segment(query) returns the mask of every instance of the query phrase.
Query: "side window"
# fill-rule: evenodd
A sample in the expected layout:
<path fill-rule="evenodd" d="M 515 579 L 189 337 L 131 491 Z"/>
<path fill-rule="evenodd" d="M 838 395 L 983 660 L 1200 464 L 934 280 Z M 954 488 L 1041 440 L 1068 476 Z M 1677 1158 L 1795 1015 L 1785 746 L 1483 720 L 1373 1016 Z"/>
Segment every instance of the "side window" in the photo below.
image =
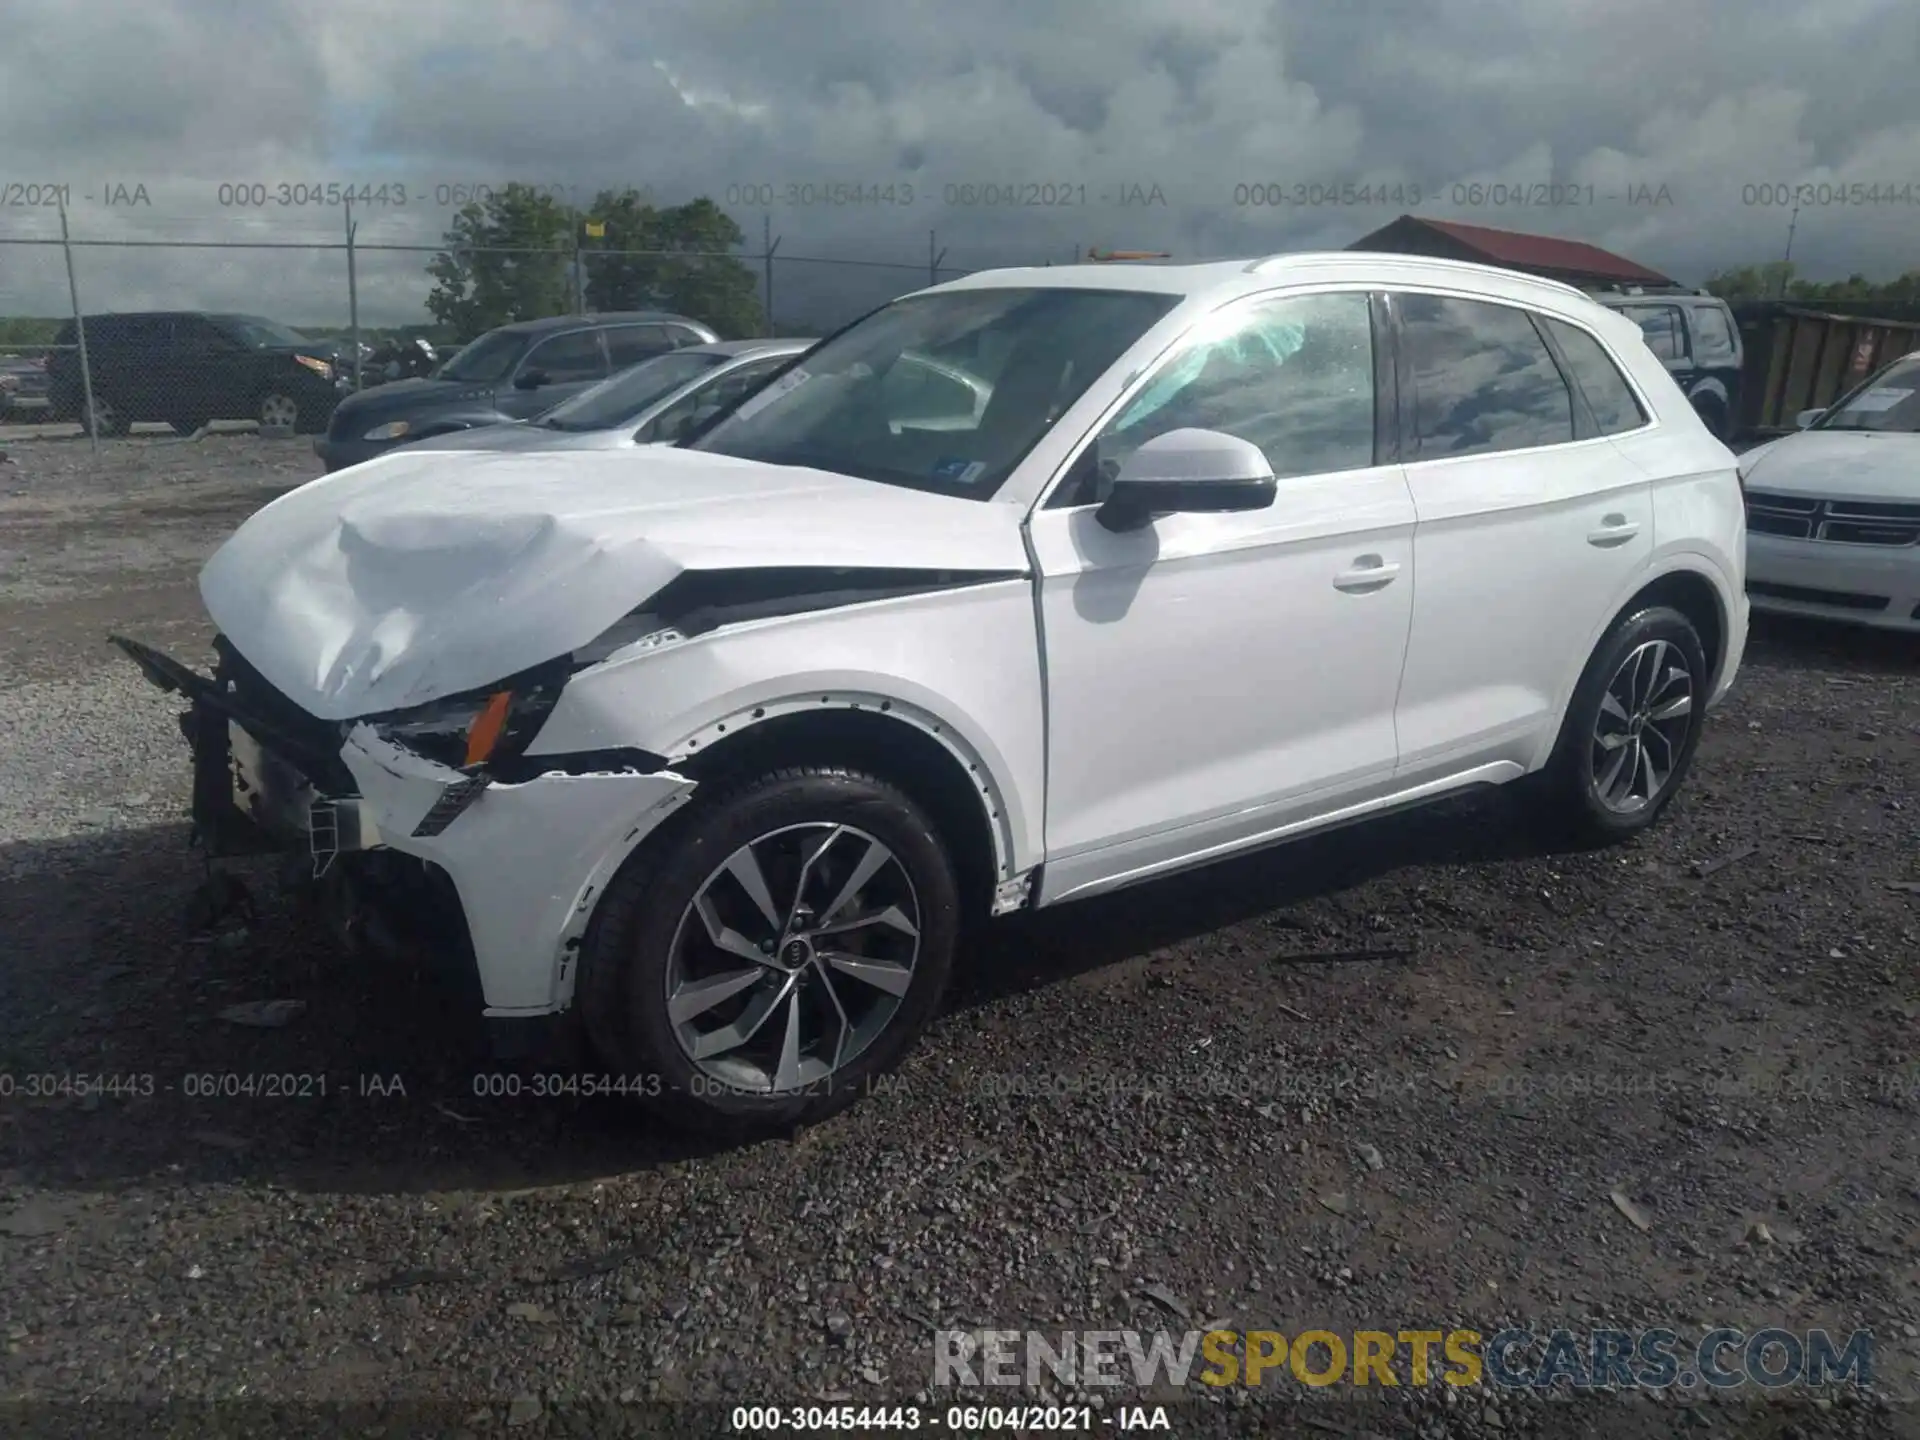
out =
<path fill-rule="evenodd" d="M 1092 503 L 1129 454 L 1150 439 L 1181 428 L 1202 428 L 1233 435 L 1259 446 L 1277 478 L 1296 478 L 1371 467 L 1374 463 L 1376 402 L 1372 326 L 1367 293 L 1355 292 L 1294 297 L 1255 304 L 1230 322 L 1232 328 L 1183 345 L 1094 441 L 1092 463 L 1075 482 L 1070 504 Z"/>
<path fill-rule="evenodd" d="M 1601 343 L 1584 329 L 1556 319 L 1541 317 L 1561 352 L 1603 435 L 1622 434 L 1647 424 L 1647 417 L 1632 390 Z"/>
<path fill-rule="evenodd" d="M 1727 313 L 1713 304 L 1690 307 L 1689 313 L 1693 323 L 1697 359 L 1703 362 L 1729 362 L 1735 355 L 1735 340 Z"/>
<path fill-rule="evenodd" d="M 1644 306 L 1640 307 L 1623 307 L 1622 312 L 1639 324 L 1648 345 L 1655 355 L 1663 361 L 1685 358 L 1686 354 L 1681 318 L 1676 307 L 1669 306 Z"/>
<path fill-rule="evenodd" d="M 670 336 L 664 327 L 657 325 L 636 325 L 610 328 L 604 331 L 612 368 L 618 370 L 637 364 L 676 348 L 677 336 Z"/>
<path fill-rule="evenodd" d="M 598 331 L 584 330 L 559 335 L 539 343 L 530 353 L 521 368 L 523 372 L 534 370 L 544 371 L 554 384 L 601 378 L 608 373 Z"/>
<path fill-rule="evenodd" d="M 1398 296 L 1406 349 L 1410 360 L 1414 417 L 1413 460 L 1514 450 L 1571 442 L 1575 438 L 1572 396 L 1552 356 L 1526 311 L 1505 305 L 1420 294 Z"/>

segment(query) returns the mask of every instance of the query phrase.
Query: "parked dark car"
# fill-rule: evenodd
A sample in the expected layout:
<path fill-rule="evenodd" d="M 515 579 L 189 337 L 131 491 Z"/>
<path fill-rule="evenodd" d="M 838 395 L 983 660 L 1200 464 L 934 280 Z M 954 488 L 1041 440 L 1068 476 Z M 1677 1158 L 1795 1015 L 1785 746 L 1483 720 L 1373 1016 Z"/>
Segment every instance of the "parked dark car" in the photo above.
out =
<path fill-rule="evenodd" d="M 179 434 L 189 434 L 213 420 L 257 420 L 264 428 L 320 431 L 345 388 L 331 343 L 310 340 L 281 324 L 258 316 L 183 311 L 103 314 L 85 317 L 85 342 L 95 412 L 89 419 L 78 349 L 54 349 L 48 362 L 53 419 L 77 421 L 105 435 L 121 435 L 135 422 L 168 422 Z M 58 346 L 76 346 L 76 326 L 68 320 L 55 338 Z"/>
<path fill-rule="evenodd" d="M 47 418 L 50 412 L 49 383 L 45 360 L 39 357 L 15 355 L 0 355 L 0 421 L 32 421 Z"/>
<path fill-rule="evenodd" d="M 326 434 L 313 447 L 330 473 L 421 438 L 527 418 L 543 412 L 619 370 L 672 350 L 719 340 L 715 331 L 687 317 L 654 311 L 562 316 L 515 323 L 487 332 L 464 347 L 430 377 L 384 384 L 362 391 L 339 403 Z"/>
<path fill-rule="evenodd" d="M 1649 346 L 1663 362 L 1711 432 L 1723 441 L 1733 438 L 1741 408 L 1741 382 L 1744 352 L 1739 328 L 1727 302 L 1705 292 L 1677 287 L 1636 287 L 1595 293 L 1593 298 L 1637 322 Z"/>

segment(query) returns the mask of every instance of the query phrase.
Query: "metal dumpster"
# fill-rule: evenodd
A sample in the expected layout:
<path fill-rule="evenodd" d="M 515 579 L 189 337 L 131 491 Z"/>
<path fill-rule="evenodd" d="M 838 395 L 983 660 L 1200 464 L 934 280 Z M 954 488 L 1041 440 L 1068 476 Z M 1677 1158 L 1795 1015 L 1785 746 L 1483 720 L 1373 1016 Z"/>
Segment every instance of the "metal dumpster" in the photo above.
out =
<path fill-rule="evenodd" d="M 1837 397 L 1889 361 L 1920 348 L 1920 315 L 1901 305 L 1899 317 L 1841 313 L 1838 309 L 1785 302 L 1745 302 L 1732 305 L 1741 330 L 1745 354 L 1742 406 L 1736 432 L 1743 435 L 1775 435 L 1793 430 L 1797 413 L 1831 404 Z"/>

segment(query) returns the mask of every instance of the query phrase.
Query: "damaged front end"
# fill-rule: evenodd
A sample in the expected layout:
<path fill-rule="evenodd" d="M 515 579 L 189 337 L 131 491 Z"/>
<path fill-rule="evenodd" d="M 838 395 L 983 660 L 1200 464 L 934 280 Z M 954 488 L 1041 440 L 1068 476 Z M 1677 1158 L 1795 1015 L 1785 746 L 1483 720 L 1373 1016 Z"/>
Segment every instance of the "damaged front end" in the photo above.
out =
<path fill-rule="evenodd" d="M 319 720 L 282 695 L 224 638 L 216 638 L 214 674 L 207 677 L 139 641 L 112 636 L 152 684 L 188 700 L 179 722 L 193 756 L 192 840 L 212 861 L 274 854 L 296 858 L 344 941 L 358 948 L 452 959 L 460 971 L 477 975 L 497 1053 L 524 1054 L 553 1048 L 546 1019 L 567 1006 L 572 966 L 593 899 L 648 825 L 634 820 L 683 800 L 693 783 L 669 771 L 665 760 L 638 750 L 530 758 L 525 753 L 581 659 L 568 655 L 470 694 L 450 696 L 403 711 L 346 721 Z"/>

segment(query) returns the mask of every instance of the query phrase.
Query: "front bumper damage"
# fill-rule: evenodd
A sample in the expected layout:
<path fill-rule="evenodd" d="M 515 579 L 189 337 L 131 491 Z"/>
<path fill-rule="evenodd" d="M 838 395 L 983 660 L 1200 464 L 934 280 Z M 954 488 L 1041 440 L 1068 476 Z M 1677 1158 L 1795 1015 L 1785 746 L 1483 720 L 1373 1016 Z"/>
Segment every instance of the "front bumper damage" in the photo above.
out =
<path fill-rule="evenodd" d="M 417 754 L 360 723 L 328 724 L 304 715 L 271 690 L 227 647 L 211 679 L 136 641 L 113 637 L 153 684 L 188 699 L 180 725 L 193 751 L 193 837 L 212 859 L 269 854 L 301 856 L 313 876 L 391 934 L 440 904 L 459 932 L 449 937 L 471 959 L 497 1049 L 525 1052 L 544 1027 L 534 1024 L 569 1010 L 578 953 L 595 900 L 631 851 L 692 793 L 695 783 L 658 763 L 592 768 L 571 756 L 523 756 L 504 779 L 480 766 L 461 770 Z"/>

